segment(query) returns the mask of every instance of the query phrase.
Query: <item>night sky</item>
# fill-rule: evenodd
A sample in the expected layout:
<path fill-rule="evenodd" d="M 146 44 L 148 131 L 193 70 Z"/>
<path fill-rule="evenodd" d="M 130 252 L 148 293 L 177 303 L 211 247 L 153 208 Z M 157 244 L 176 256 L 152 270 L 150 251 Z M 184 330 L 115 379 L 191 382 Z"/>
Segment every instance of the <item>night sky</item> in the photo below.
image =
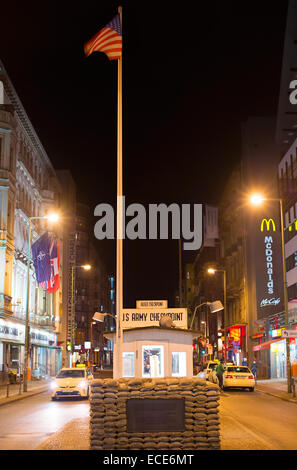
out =
<path fill-rule="evenodd" d="M 100 52 L 85 58 L 82 45 L 115 16 L 119 5 L 123 7 L 123 133 L 124 191 L 127 205 L 131 203 L 204 203 L 217 204 L 226 178 L 240 157 L 240 124 L 249 116 L 276 115 L 277 108 L 287 7 L 287 1 L 256 1 L 169 2 L 165 0 L 145 2 L 100 0 L 83 2 L 53 1 L 37 2 L 4 2 L 1 6 L 0 57 L 54 167 L 70 169 L 77 185 L 78 199 L 90 206 L 92 214 L 97 203 L 106 202 L 115 206 L 116 183 L 117 64 Z M 141 241 L 124 242 L 124 306 L 133 308 L 137 299 L 168 299 L 173 306 L 175 290 L 178 286 L 178 241 Z M 115 272 L 115 241 L 96 242 L 109 273 Z M 184 261 L 191 261 L 196 253 L 188 251 L 184 255 Z"/>

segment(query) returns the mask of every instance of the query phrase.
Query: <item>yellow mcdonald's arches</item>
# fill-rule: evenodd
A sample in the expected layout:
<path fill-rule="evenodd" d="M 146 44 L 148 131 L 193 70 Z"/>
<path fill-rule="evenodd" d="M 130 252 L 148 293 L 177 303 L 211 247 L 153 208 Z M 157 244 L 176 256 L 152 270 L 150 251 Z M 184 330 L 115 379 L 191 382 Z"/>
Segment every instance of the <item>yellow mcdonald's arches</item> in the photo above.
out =
<path fill-rule="evenodd" d="M 276 230 L 275 225 L 275 223 L 273 219 L 271 218 L 268 219 L 268 221 L 266 218 L 262 219 L 261 226 L 261 231 L 263 231 L 264 223 L 266 223 L 266 228 L 268 232 L 270 229 L 270 222 L 271 224 L 274 232 Z"/>

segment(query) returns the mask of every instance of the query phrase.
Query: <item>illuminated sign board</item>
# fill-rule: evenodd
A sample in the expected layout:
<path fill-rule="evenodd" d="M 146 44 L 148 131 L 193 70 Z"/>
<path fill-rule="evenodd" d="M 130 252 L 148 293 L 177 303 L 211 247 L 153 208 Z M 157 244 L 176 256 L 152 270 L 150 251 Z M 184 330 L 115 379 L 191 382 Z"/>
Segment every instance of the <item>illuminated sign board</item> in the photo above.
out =
<path fill-rule="evenodd" d="M 187 308 L 141 308 L 139 309 L 123 309 L 121 317 L 121 325 L 123 329 L 132 328 L 146 327 L 151 326 L 159 326 L 160 319 L 164 316 L 169 316 L 172 320 L 174 324 L 177 328 L 187 329 Z"/>
<path fill-rule="evenodd" d="M 267 214 L 259 213 L 255 216 L 254 245 L 253 250 L 252 262 L 255 266 L 253 278 L 256 282 L 257 316 L 258 319 L 265 318 L 283 311 L 284 307 L 283 296 L 282 256 L 281 245 L 281 236 L 278 205 L 276 203 L 273 207 L 269 206 L 269 217 Z"/>

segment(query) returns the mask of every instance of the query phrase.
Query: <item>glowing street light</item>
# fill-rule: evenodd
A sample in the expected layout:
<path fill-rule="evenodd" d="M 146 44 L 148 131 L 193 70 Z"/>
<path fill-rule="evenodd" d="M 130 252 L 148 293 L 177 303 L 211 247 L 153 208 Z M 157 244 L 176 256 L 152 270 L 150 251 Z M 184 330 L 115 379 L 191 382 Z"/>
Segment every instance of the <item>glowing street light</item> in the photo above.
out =
<path fill-rule="evenodd" d="M 76 268 L 82 268 L 86 271 L 89 271 L 92 267 L 91 265 L 87 264 L 83 265 L 75 265 L 71 266 L 71 315 L 70 324 L 71 332 L 70 336 L 71 344 L 71 353 L 73 353 L 73 339 L 74 341 L 73 335 L 74 315 L 74 272 Z"/>
<path fill-rule="evenodd" d="M 261 194 L 257 193 L 250 195 L 250 203 L 255 206 L 258 206 L 262 204 L 266 199 Z"/>
<path fill-rule="evenodd" d="M 213 268 L 208 268 L 207 272 L 210 274 L 215 274 L 216 270 Z"/>
<path fill-rule="evenodd" d="M 226 270 L 224 269 L 218 269 L 210 267 L 207 269 L 207 273 L 213 275 L 217 272 L 223 273 L 223 278 L 224 298 L 224 313 L 222 319 L 224 323 L 225 333 L 226 333 L 225 323 L 226 321 L 225 315 L 226 315 L 227 298 L 226 285 Z M 226 362 L 227 353 L 226 348 L 227 344 L 226 337 L 227 339 L 227 335 L 225 335 L 225 347 L 224 351 L 225 361 Z"/>
<path fill-rule="evenodd" d="M 58 221 L 60 217 L 59 214 L 56 213 L 52 213 L 44 217 L 45 219 L 49 220 L 49 221 L 54 223 Z"/>
<path fill-rule="evenodd" d="M 90 270 L 92 268 L 91 265 L 86 264 L 86 265 L 79 266 L 81 267 L 85 270 Z"/>

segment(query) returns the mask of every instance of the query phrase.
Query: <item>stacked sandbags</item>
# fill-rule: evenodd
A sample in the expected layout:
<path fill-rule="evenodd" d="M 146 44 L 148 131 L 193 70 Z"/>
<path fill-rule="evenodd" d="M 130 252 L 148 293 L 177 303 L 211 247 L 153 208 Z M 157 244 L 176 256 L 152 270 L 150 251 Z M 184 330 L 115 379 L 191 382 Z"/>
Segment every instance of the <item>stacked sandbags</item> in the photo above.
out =
<path fill-rule="evenodd" d="M 219 400 L 219 389 L 217 385 L 198 378 L 136 379 L 97 379 L 92 381 L 90 399 L 90 444 L 92 450 L 103 449 L 160 450 L 167 449 L 180 450 L 203 449 L 207 450 L 220 448 L 219 416 L 218 412 Z M 165 399 L 185 398 L 185 431 L 177 432 L 127 432 L 126 401 L 131 398 L 142 399 Z"/>

